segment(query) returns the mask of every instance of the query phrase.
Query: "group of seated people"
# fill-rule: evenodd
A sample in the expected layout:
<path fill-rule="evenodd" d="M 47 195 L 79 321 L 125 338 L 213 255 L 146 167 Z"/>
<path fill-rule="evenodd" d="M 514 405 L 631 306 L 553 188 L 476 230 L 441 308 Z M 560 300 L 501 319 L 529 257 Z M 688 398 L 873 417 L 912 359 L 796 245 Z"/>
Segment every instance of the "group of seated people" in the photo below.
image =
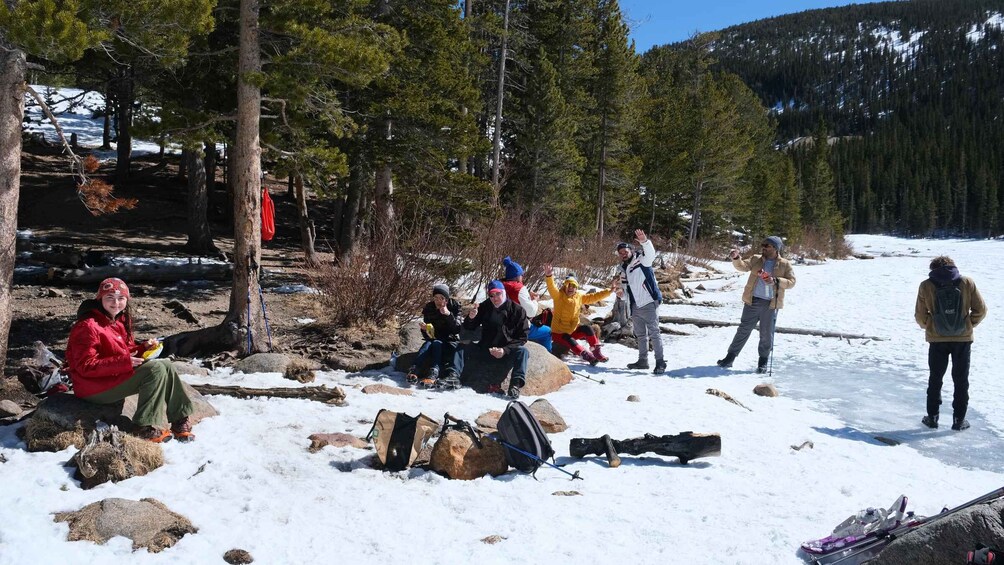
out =
<path fill-rule="evenodd" d="M 432 300 L 423 307 L 423 320 L 419 323 L 425 341 L 407 375 L 409 381 L 426 387 L 460 388 L 465 358 L 478 358 L 483 362 L 505 363 L 512 366 L 510 385 L 506 393 L 511 398 L 518 398 L 525 381 L 529 353 L 525 345 L 529 339 L 552 351 L 554 342 L 593 365 L 607 360 L 600 350 L 600 343 L 591 326 L 579 323 L 582 306 L 603 300 L 617 289 L 613 288 L 589 294 L 582 292 L 574 276 L 567 276 L 560 288 L 553 282 L 553 267 L 545 266 L 547 288 L 554 305 L 552 309 L 542 309 L 537 301 L 539 297 L 523 284 L 524 269 L 508 256 L 503 260 L 505 279 L 491 281 L 487 286 L 487 298 L 464 317 L 460 303 L 451 297 L 449 287 L 444 284 L 433 285 Z M 461 329 L 475 330 L 481 328 L 481 340 L 464 348 L 460 339 Z M 591 348 L 585 349 L 578 342 L 579 338 L 585 340 Z"/>

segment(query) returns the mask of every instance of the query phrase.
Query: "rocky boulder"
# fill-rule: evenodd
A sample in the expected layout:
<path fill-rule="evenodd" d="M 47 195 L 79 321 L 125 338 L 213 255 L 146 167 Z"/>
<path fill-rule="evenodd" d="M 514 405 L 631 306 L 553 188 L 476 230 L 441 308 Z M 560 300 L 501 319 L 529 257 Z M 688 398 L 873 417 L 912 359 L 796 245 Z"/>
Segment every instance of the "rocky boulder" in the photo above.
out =
<path fill-rule="evenodd" d="M 109 481 L 116 482 L 136 476 L 142 476 L 164 465 L 162 445 L 133 437 L 120 431 L 114 426 L 102 426 L 89 434 L 87 444 L 71 459 L 78 469 L 74 477 L 81 481 L 81 487 L 86 490 Z"/>
<path fill-rule="evenodd" d="M 869 561 L 869 565 L 939 565 L 964 562 L 967 551 L 974 549 L 978 543 L 992 547 L 1004 547 L 1004 500 L 998 500 L 992 503 L 976 505 L 940 519 L 935 522 L 900 536 L 881 552 L 875 560 Z"/>
<path fill-rule="evenodd" d="M 470 434 L 456 430 L 449 429 L 438 439 L 433 448 L 429 465 L 431 469 L 452 479 L 472 480 L 489 474 L 493 476 L 504 474 L 509 468 L 501 445 L 487 438 L 481 440 L 481 449 L 475 444 Z"/>
<path fill-rule="evenodd" d="M 552 404 L 545 399 L 538 399 L 529 405 L 529 410 L 540 423 L 543 430 L 547 433 L 560 433 L 568 429 L 568 426 Z M 498 411 L 492 410 L 479 415 L 475 422 L 479 428 L 495 431 L 502 413 Z"/>
<path fill-rule="evenodd" d="M 171 511 L 163 503 L 151 498 L 146 498 L 139 501 L 117 498 L 110 498 L 88 505 L 74 512 L 55 513 L 54 522 L 69 522 L 68 541 L 88 540 L 102 545 L 114 537 L 121 536 L 132 540 L 134 550 L 145 548 L 153 554 L 173 546 L 184 535 L 198 531 L 187 518 Z"/>
<path fill-rule="evenodd" d="M 529 341 L 526 346 L 530 352 L 526 377 L 526 383 L 521 392 L 529 396 L 540 396 L 556 391 L 572 380 L 572 375 L 567 365 L 551 354 L 542 346 Z M 493 363 L 483 362 L 479 356 L 465 357 L 465 365 L 461 379 L 463 383 L 478 392 L 487 392 L 490 386 L 494 384 L 500 385 L 503 390 L 507 390 L 509 385 L 511 366 L 504 363 Z"/>
<path fill-rule="evenodd" d="M 778 397 L 778 392 L 773 384 L 766 383 L 762 383 L 755 386 L 753 390 L 754 394 L 764 397 Z"/>
<path fill-rule="evenodd" d="M 131 419 L 135 413 L 139 395 L 130 396 L 123 401 L 104 405 L 92 403 L 82 400 L 71 394 L 58 394 L 47 398 L 40 402 L 24 428 L 25 440 L 29 451 L 60 451 L 72 445 L 80 448 L 84 446 L 85 439 L 94 428 L 97 421 L 102 421 L 125 430 L 131 430 L 134 426 Z M 190 417 L 193 426 L 204 418 L 218 415 L 218 413 L 199 392 L 184 382 L 183 386 L 196 410 Z M 168 424 L 165 414 L 159 425 L 166 428 Z"/>
<path fill-rule="evenodd" d="M 287 367 L 293 360 L 290 356 L 279 353 L 255 353 L 234 363 L 234 370 L 244 373 L 277 373 L 284 374 Z"/>

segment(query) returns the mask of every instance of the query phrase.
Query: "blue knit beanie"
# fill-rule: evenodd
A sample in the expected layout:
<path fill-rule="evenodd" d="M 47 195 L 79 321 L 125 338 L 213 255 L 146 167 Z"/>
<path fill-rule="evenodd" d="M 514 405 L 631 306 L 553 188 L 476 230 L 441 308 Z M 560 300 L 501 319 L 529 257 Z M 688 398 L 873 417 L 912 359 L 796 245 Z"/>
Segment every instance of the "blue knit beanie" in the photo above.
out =
<path fill-rule="evenodd" d="M 769 236 L 764 239 L 764 243 L 770 244 L 780 253 L 783 249 L 783 243 L 780 237 L 776 236 Z"/>
<path fill-rule="evenodd" d="M 502 260 L 505 270 L 505 280 L 513 280 L 524 274 L 524 269 L 517 263 L 507 256 Z"/>

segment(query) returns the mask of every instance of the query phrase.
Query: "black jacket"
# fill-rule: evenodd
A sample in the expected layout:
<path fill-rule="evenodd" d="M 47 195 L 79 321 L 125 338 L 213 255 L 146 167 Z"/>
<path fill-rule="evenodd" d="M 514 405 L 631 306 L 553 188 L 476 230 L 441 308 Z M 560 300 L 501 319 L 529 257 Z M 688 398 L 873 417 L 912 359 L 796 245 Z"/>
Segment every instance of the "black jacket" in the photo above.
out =
<path fill-rule="evenodd" d="M 529 330 L 529 324 L 524 310 L 519 304 L 507 299 L 498 309 L 488 299 L 479 304 L 476 317 L 464 319 L 463 326 L 468 329 L 482 328 L 481 339 L 478 344 L 481 348 L 500 347 L 504 348 L 507 354 L 526 344 Z"/>
<path fill-rule="evenodd" d="M 461 305 L 455 299 L 449 299 L 447 303 L 447 308 L 450 314 L 443 314 L 439 311 L 434 302 L 430 301 L 425 306 L 422 313 L 424 322 L 428 324 L 432 324 L 434 332 L 434 338 L 444 342 L 449 342 L 456 343 L 460 341 L 459 333 L 461 329 Z M 431 336 L 426 335 L 427 338 Z"/>

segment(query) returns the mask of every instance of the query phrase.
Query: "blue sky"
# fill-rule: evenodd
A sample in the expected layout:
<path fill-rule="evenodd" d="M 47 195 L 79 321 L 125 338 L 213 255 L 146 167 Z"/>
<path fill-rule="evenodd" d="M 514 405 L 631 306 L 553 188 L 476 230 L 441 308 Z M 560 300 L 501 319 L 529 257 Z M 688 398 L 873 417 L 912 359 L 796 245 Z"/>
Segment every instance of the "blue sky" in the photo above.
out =
<path fill-rule="evenodd" d="M 703 32 L 717 30 L 737 24 L 779 15 L 819 8 L 839 6 L 855 3 L 860 4 L 878 0 L 707 0 L 696 2 L 692 0 L 620 0 L 621 9 L 632 31 L 631 35 L 636 43 L 636 51 L 642 53 L 654 46 L 688 39 L 696 29 Z"/>

